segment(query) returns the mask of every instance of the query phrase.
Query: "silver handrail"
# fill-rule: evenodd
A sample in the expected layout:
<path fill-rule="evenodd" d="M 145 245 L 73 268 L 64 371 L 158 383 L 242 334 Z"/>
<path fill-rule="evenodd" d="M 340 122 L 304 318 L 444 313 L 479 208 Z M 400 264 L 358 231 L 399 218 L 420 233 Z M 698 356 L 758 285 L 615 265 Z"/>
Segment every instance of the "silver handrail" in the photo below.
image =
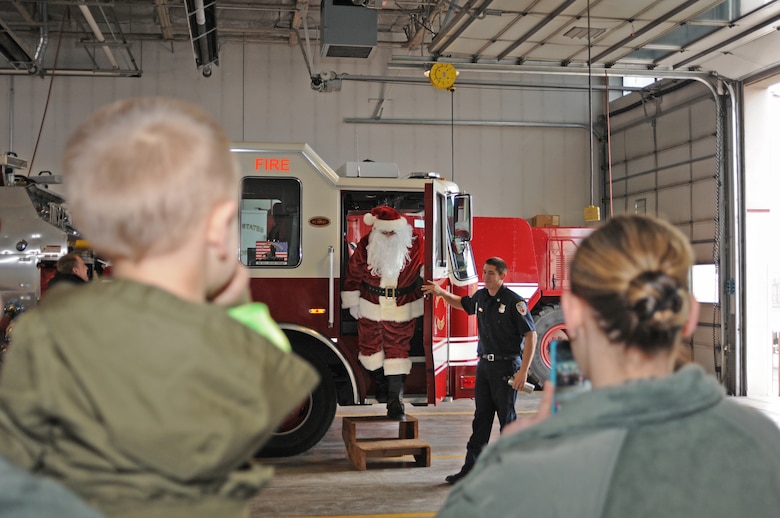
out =
<path fill-rule="evenodd" d="M 329 299 L 328 306 L 329 308 L 328 325 L 329 329 L 334 327 L 334 302 L 335 286 L 334 263 L 335 248 L 332 246 L 328 246 L 328 251 L 330 267 L 329 274 Z"/>

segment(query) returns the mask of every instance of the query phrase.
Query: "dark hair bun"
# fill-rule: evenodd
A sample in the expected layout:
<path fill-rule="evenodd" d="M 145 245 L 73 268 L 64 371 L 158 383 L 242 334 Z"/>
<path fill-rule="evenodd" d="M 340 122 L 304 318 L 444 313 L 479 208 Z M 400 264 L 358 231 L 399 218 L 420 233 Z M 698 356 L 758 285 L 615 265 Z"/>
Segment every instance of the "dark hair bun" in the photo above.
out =
<path fill-rule="evenodd" d="M 662 272 L 644 272 L 631 281 L 629 292 L 630 299 L 632 293 L 638 297 L 634 300 L 632 306 L 640 322 L 662 319 L 659 313 L 667 311 L 674 314 L 681 310 L 683 303 L 682 298 L 675 280 Z"/>

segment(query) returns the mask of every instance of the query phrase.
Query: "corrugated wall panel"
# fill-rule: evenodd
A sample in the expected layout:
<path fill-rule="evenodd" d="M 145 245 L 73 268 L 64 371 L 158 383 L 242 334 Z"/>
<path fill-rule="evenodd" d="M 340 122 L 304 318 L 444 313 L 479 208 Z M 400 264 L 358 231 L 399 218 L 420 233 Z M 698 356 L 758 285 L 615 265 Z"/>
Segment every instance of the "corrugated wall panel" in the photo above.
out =
<path fill-rule="evenodd" d="M 665 218 L 680 228 L 692 241 L 698 264 L 712 263 L 717 211 L 715 174 L 716 124 L 715 104 L 706 88 L 698 84 L 693 84 L 648 98 L 635 93 L 636 103 L 631 107 L 630 100 L 622 99 L 619 104 L 630 108 L 619 111 L 611 121 L 612 160 L 627 172 L 627 176 L 614 175 L 611 183 L 615 207 L 622 206 L 627 213 L 641 212 Z M 688 347 L 691 358 L 712 373 L 721 368 L 714 351 L 713 328 L 719 333 L 719 308 L 704 304 L 699 327 Z"/>

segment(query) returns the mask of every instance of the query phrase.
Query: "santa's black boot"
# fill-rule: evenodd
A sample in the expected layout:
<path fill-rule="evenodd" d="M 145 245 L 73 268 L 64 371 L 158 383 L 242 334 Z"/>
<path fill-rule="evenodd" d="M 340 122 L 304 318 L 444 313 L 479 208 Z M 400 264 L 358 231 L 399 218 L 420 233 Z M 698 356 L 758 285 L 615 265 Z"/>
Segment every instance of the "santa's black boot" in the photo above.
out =
<path fill-rule="evenodd" d="M 396 420 L 404 420 L 406 417 L 404 410 L 403 397 L 403 386 L 405 378 L 405 375 L 398 374 L 400 375 L 387 375 L 388 385 L 387 417 Z"/>
<path fill-rule="evenodd" d="M 378 403 L 388 403 L 388 380 L 384 373 L 382 366 L 380 368 L 371 372 L 372 377 L 375 383 L 376 388 L 375 391 L 375 397 Z"/>

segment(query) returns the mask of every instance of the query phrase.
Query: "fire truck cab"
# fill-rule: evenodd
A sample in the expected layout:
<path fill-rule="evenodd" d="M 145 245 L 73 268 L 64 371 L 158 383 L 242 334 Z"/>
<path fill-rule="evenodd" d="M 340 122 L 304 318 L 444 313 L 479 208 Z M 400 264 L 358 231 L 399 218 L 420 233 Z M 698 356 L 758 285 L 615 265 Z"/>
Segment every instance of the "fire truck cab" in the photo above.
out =
<path fill-rule="evenodd" d="M 397 209 L 424 238 L 424 276 L 462 295 L 475 292 L 478 278 L 470 245 L 472 212 L 470 195 L 460 193 L 456 184 L 427 174 L 419 178 L 400 178 L 395 164 L 367 162 L 349 163 L 336 173 L 307 144 L 274 144 L 236 143 L 232 150 L 242 172 L 240 199 L 240 261 L 250 269 L 252 298 L 267 304 L 273 316 L 288 337 L 295 352 L 309 361 L 320 373 L 322 381 L 301 406 L 291 414 L 261 453 L 268 456 L 293 455 L 308 450 L 321 439 L 332 423 L 337 405 L 357 405 L 371 403 L 374 388 L 368 374 L 358 362 L 357 322 L 340 304 L 341 279 L 353 249 L 370 228 L 364 225 L 362 216 L 376 206 L 387 205 Z M 411 346 L 412 370 L 405 383 L 406 401 L 415 404 L 433 404 L 452 397 L 473 397 L 477 334 L 475 320 L 459 310 L 450 312 L 442 300 L 426 299 Z"/>

